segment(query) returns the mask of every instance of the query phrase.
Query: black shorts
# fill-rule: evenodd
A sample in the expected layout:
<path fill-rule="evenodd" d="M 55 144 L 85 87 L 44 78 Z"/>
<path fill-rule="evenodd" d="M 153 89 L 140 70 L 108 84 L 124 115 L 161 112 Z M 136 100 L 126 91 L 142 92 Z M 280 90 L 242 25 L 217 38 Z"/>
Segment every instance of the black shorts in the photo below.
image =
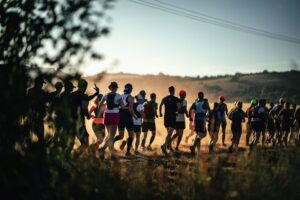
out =
<path fill-rule="evenodd" d="M 81 145 L 86 144 L 88 142 L 89 136 L 89 135 L 87 131 L 85 126 L 81 126 L 78 134 L 77 135 L 77 136 L 80 141 Z"/>
<path fill-rule="evenodd" d="M 155 131 L 156 131 L 156 126 L 155 122 L 143 122 L 142 127 L 142 132 Z"/>
<path fill-rule="evenodd" d="M 204 121 L 197 121 L 193 122 L 195 123 L 195 130 L 200 137 L 205 137 L 206 133 L 206 122 Z"/>
<path fill-rule="evenodd" d="M 251 122 L 251 126 L 253 131 L 258 132 L 264 132 L 266 130 L 266 126 L 265 126 L 264 122 L 258 121 L 253 121 L 255 122 Z"/>
<path fill-rule="evenodd" d="M 165 114 L 164 119 L 164 126 L 167 128 L 171 127 L 172 128 L 176 128 L 176 115 L 170 115 L 166 116 Z"/>
<path fill-rule="evenodd" d="M 133 129 L 135 133 L 141 132 L 141 128 L 142 130 L 141 125 L 135 125 L 134 124 Z"/>
<path fill-rule="evenodd" d="M 184 121 L 176 121 L 175 128 L 177 130 L 184 130 L 186 128 L 185 123 Z"/>
<path fill-rule="evenodd" d="M 120 110 L 120 119 L 118 127 L 119 131 L 124 131 L 125 129 L 125 127 L 128 132 L 133 131 L 133 120 L 131 114 L 130 115 L 129 111 L 124 111 Z"/>

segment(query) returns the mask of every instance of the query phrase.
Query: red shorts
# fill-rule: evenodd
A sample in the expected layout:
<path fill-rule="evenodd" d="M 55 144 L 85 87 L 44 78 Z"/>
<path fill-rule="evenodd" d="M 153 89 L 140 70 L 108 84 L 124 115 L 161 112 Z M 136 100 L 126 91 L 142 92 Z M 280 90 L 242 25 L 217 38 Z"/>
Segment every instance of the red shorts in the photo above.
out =
<path fill-rule="evenodd" d="M 109 113 L 105 112 L 104 115 L 104 125 L 118 125 L 120 120 L 120 118 L 119 113 Z"/>

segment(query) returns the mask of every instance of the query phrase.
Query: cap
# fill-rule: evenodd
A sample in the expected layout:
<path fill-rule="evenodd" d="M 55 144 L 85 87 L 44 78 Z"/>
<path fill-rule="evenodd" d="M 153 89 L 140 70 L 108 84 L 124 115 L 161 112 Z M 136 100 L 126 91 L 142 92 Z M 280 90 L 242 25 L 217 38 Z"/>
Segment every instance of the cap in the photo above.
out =
<path fill-rule="evenodd" d="M 225 101 L 226 97 L 225 99 L 225 96 L 221 96 L 219 97 L 220 101 Z"/>
<path fill-rule="evenodd" d="M 141 94 L 137 94 L 139 95 L 136 95 L 136 99 L 139 100 L 143 100 L 143 96 Z"/>
<path fill-rule="evenodd" d="M 184 90 L 180 90 L 179 95 L 181 96 L 186 95 L 186 91 Z"/>
<path fill-rule="evenodd" d="M 255 105 L 256 103 L 256 99 L 252 99 L 250 103 L 252 104 L 250 105 Z"/>

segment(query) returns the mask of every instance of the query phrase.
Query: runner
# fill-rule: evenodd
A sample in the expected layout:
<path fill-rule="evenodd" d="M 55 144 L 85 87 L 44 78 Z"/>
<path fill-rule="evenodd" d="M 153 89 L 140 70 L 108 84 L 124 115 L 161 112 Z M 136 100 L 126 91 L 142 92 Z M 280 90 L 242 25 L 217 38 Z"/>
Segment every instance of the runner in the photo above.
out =
<path fill-rule="evenodd" d="M 226 116 L 228 116 L 228 111 L 227 104 L 225 102 L 225 96 L 220 96 L 219 100 L 220 100 L 219 106 L 218 109 L 218 114 L 219 130 L 221 125 L 222 135 L 222 145 L 225 146 L 226 146 L 225 139 L 226 141 L 226 128 L 227 124 L 226 120 Z"/>
<path fill-rule="evenodd" d="M 125 85 L 124 92 L 121 96 L 125 107 L 120 109 L 120 119 L 118 127 L 119 133 L 119 135 L 114 138 L 114 142 L 118 141 L 123 139 L 124 137 L 125 127 L 128 133 L 128 136 L 127 141 L 123 140 L 120 146 L 120 149 L 123 150 L 127 144 L 126 156 L 127 156 L 131 155 L 130 151 L 133 140 L 134 134 L 133 118 L 137 119 L 137 117 L 135 114 L 133 109 L 134 99 L 131 95 L 132 89 L 133 89 L 132 85 L 129 83 Z"/>
<path fill-rule="evenodd" d="M 273 120 L 275 124 L 275 139 L 277 144 L 280 144 L 281 143 L 280 138 L 282 138 L 282 133 L 280 123 L 280 119 L 278 117 L 279 113 L 283 107 L 285 102 L 282 97 L 281 99 L 280 97 L 279 102 L 279 104 L 275 105 L 270 112 L 270 115 Z"/>
<path fill-rule="evenodd" d="M 173 132 L 175 128 L 176 122 L 176 117 L 179 106 L 179 100 L 178 98 L 174 96 L 175 92 L 175 88 L 173 86 L 169 87 L 169 93 L 171 94 L 162 99 L 161 103 L 159 107 L 160 116 L 162 117 L 162 109 L 163 105 L 165 107 L 164 120 L 164 125 L 167 130 L 167 135 L 165 139 L 165 142 L 161 147 L 162 150 L 165 155 L 168 155 L 167 149 L 173 150 L 171 146 L 171 139 Z"/>
<path fill-rule="evenodd" d="M 218 140 L 219 127 L 218 116 L 218 106 L 219 106 L 217 102 L 215 102 L 213 108 L 213 109 L 209 115 L 208 128 L 209 134 L 211 138 L 209 145 L 209 151 L 210 153 L 214 152 L 216 144 Z"/>
<path fill-rule="evenodd" d="M 176 130 L 176 134 L 174 135 L 173 136 L 171 140 L 172 141 L 177 138 L 177 142 L 175 150 L 178 151 L 179 151 L 179 146 L 182 139 L 183 134 L 185 127 L 185 114 L 187 118 L 189 117 L 187 109 L 187 101 L 185 100 L 186 96 L 186 91 L 182 90 L 180 90 L 179 95 L 180 96 L 179 103 L 179 107 L 178 114 L 176 118 L 176 126 L 175 124 Z"/>
<path fill-rule="evenodd" d="M 190 132 L 185 138 L 185 143 L 188 143 L 189 138 L 193 136 L 195 134 L 195 130 L 193 129 L 195 129 L 194 122 L 193 118 L 191 114 L 192 110 L 192 107 L 190 107 L 188 114 L 189 112 L 189 126 Z M 195 101 L 197 101 L 196 99 Z"/>
<path fill-rule="evenodd" d="M 291 131 L 292 126 L 293 122 L 293 116 L 292 112 L 290 108 L 290 104 L 287 102 L 285 102 L 284 107 L 279 113 L 278 116 L 279 121 L 280 119 L 280 125 L 282 133 L 280 136 L 279 141 L 280 141 L 280 145 L 281 147 L 284 142 L 285 146 L 289 145 L 288 144 L 288 138 Z"/>
<path fill-rule="evenodd" d="M 143 106 L 144 100 L 143 96 L 139 93 L 139 94 L 135 96 L 136 100 L 136 101 L 133 105 L 133 109 L 135 114 L 137 117 L 137 119 L 136 120 L 133 116 L 132 118 L 133 118 L 134 131 L 136 140 L 135 143 L 135 154 L 139 154 L 138 149 L 140 143 L 140 139 L 141 129 L 142 122 Z"/>
<path fill-rule="evenodd" d="M 103 96 L 102 94 L 99 94 L 94 102 L 94 106 L 92 106 L 89 112 L 90 115 L 93 120 L 92 124 L 92 128 L 94 132 L 97 139 L 94 148 L 94 154 L 95 158 L 98 158 L 98 152 L 100 144 L 104 141 L 105 135 L 104 116 L 105 109 L 106 105 L 104 103 L 100 108 L 99 106 L 99 102 L 102 100 Z"/>
<path fill-rule="evenodd" d="M 193 155 L 195 155 L 195 149 L 197 146 L 198 152 L 199 153 L 200 153 L 201 141 L 206 135 L 206 114 L 211 112 L 210 109 L 208 101 L 204 99 L 204 94 L 203 92 L 199 92 L 198 95 L 198 99 L 192 106 L 192 113 L 196 114 L 195 115 L 194 119 L 195 127 L 195 131 L 197 134 L 196 138 L 194 142 L 193 146 L 190 147 L 191 153 Z"/>
<path fill-rule="evenodd" d="M 300 144 L 300 136 L 299 132 L 300 128 L 300 107 L 298 107 L 295 112 L 294 115 L 294 119 L 296 120 L 294 120 L 296 131 L 295 142 L 298 147 Z"/>
<path fill-rule="evenodd" d="M 256 99 L 252 99 L 250 103 L 250 107 L 246 110 L 247 123 L 246 124 L 246 145 L 249 146 L 250 138 L 252 135 L 253 129 L 252 131 L 251 122 L 251 114 L 253 110 L 256 105 L 257 104 Z"/>
<path fill-rule="evenodd" d="M 156 129 L 155 118 L 158 118 L 157 111 L 158 106 L 156 102 L 156 95 L 157 94 L 153 93 L 150 95 L 150 99 L 152 99 L 143 104 L 143 117 L 142 132 L 144 133 L 142 142 L 141 146 L 143 149 L 144 150 L 146 149 L 145 145 L 148 131 L 151 131 L 152 135 L 150 139 L 150 141 L 147 147 L 147 150 L 152 150 L 152 148 L 151 146 L 155 138 L 156 134 Z"/>
<path fill-rule="evenodd" d="M 242 132 L 242 122 L 245 122 L 245 119 L 246 113 L 242 110 L 243 104 L 241 101 L 237 102 L 237 106 L 229 113 L 229 119 L 232 121 L 231 126 L 231 130 L 233 135 L 232 142 L 231 146 L 229 148 L 229 152 L 238 151 L 238 147 L 240 139 Z"/>
<path fill-rule="evenodd" d="M 113 158 L 115 157 L 114 146 L 113 148 L 114 140 L 114 139 L 118 126 L 120 120 L 119 107 L 124 108 L 125 108 L 121 95 L 117 93 L 118 88 L 118 84 L 115 82 L 111 82 L 111 83 L 108 87 L 110 91 L 110 92 L 105 95 L 99 103 L 99 105 L 100 109 L 105 102 L 106 102 L 106 107 L 107 107 L 104 113 L 104 124 L 107 130 L 108 134 L 108 135 L 105 139 L 103 146 L 100 149 L 100 157 L 103 158 L 105 149 L 108 147 L 110 152 L 110 157 Z"/>
<path fill-rule="evenodd" d="M 264 147 L 265 143 L 265 133 L 268 116 L 269 111 L 268 110 L 266 107 L 266 100 L 264 99 L 260 99 L 258 105 L 254 107 L 254 108 L 251 113 L 251 126 L 255 134 L 255 139 L 252 141 L 251 146 L 251 147 L 255 146 L 259 143 L 260 135 L 262 135 L 262 144 Z"/>
<path fill-rule="evenodd" d="M 276 141 L 274 137 L 275 135 L 275 124 L 273 119 L 270 113 L 270 112 L 274 107 L 274 103 L 272 102 L 271 101 L 270 106 L 268 118 L 267 128 L 268 134 L 267 143 L 272 143 L 274 146 Z"/>
<path fill-rule="evenodd" d="M 46 92 L 42 89 L 45 83 L 46 83 L 43 78 L 42 76 L 38 76 L 34 81 L 34 87 L 28 90 L 27 96 L 30 110 L 29 111 L 29 118 L 32 131 L 35 133 L 38 138 L 38 143 L 41 148 L 45 146 L 44 129 L 44 119 L 46 116 L 46 104 L 50 102 L 51 101 L 51 97 L 50 93 Z"/>
<path fill-rule="evenodd" d="M 95 92 L 93 95 L 89 96 L 85 93 L 88 86 L 88 82 L 84 79 L 80 79 L 78 82 L 78 90 L 72 93 L 71 98 L 71 103 L 72 117 L 74 121 L 76 126 L 76 131 L 77 137 L 80 141 L 81 145 L 77 150 L 77 156 L 78 156 L 85 151 L 85 150 L 89 145 L 89 135 L 86 128 L 85 118 L 90 119 L 90 115 L 88 109 L 88 105 L 90 100 L 94 99 L 99 93 L 99 89 L 95 84 L 94 87 Z M 79 127 L 77 127 L 78 123 Z"/>

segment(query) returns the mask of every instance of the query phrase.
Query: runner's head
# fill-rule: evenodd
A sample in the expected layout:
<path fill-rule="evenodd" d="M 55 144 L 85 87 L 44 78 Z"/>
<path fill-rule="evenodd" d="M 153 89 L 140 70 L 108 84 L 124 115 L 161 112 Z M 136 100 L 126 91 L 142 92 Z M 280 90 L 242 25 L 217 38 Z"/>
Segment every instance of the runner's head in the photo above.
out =
<path fill-rule="evenodd" d="M 151 101 L 156 101 L 156 94 L 155 93 L 151 93 L 150 95 Z"/>
<path fill-rule="evenodd" d="M 78 84 L 78 90 L 83 91 L 81 92 L 85 92 L 87 88 L 88 84 L 88 82 L 84 79 L 79 79 Z"/>
<path fill-rule="evenodd" d="M 117 82 L 111 82 L 109 86 L 108 87 L 111 92 L 116 92 L 118 88 L 118 86 Z"/>
<path fill-rule="evenodd" d="M 219 98 L 220 102 L 224 102 L 225 100 L 225 96 L 220 96 Z"/>
<path fill-rule="evenodd" d="M 67 80 L 65 80 L 64 83 L 65 92 L 69 93 L 72 92 L 75 87 L 71 81 Z"/>
<path fill-rule="evenodd" d="M 124 86 L 124 93 L 127 94 L 131 94 L 133 88 L 132 84 L 128 83 Z"/>
<path fill-rule="evenodd" d="M 61 92 L 61 91 L 63 87 L 63 86 L 62 82 L 56 82 L 54 86 L 55 86 L 56 90 L 56 91 Z"/>
<path fill-rule="evenodd" d="M 214 104 L 213 109 L 216 110 L 217 110 L 219 103 L 218 102 L 214 102 Z"/>
<path fill-rule="evenodd" d="M 284 105 L 285 102 L 283 98 L 280 98 L 279 100 L 279 104 Z"/>
<path fill-rule="evenodd" d="M 146 92 L 143 90 L 142 89 L 139 93 L 143 98 L 144 100 L 146 97 Z"/>
<path fill-rule="evenodd" d="M 186 91 L 184 90 L 180 90 L 179 94 L 180 98 L 184 99 L 186 96 Z"/>
<path fill-rule="evenodd" d="M 240 109 L 242 109 L 243 105 L 244 104 L 240 101 L 237 102 L 237 107 Z"/>
<path fill-rule="evenodd" d="M 284 105 L 285 110 L 286 109 L 290 109 L 290 103 L 289 102 L 285 102 Z"/>
<path fill-rule="evenodd" d="M 261 106 L 265 106 L 266 104 L 266 100 L 264 99 L 259 99 L 259 103 L 257 103 Z"/>
<path fill-rule="evenodd" d="M 35 78 L 37 79 L 34 80 L 34 83 L 35 87 L 36 87 L 41 89 L 43 86 L 43 84 L 47 83 L 45 82 L 43 77 L 41 76 L 39 76 Z"/>
<path fill-rule="evenodd" d="M 143 102 L 144 99 L 142 95 L 140 93 L 136 95 L 135 98 L 137 102 Z"/>
<path fill-rule="evenodd" d="M 198 91 L 198 99 L 201 100 L 204 98 L 204 93 L 200 91 L 199 93 Z"/>
<path fill-rule="evenodd" d="M 252 105 L 250 106 L 255 106 L 257 104 L 256 99 L 252 99 L 250 103 Z"/>
<path fill-rule="evenodd" d="M 169 89 L 169 91 L 170 95 L 174 95 L 175 93 L 175 87 L 174 86 L 170 86 Z"/>

